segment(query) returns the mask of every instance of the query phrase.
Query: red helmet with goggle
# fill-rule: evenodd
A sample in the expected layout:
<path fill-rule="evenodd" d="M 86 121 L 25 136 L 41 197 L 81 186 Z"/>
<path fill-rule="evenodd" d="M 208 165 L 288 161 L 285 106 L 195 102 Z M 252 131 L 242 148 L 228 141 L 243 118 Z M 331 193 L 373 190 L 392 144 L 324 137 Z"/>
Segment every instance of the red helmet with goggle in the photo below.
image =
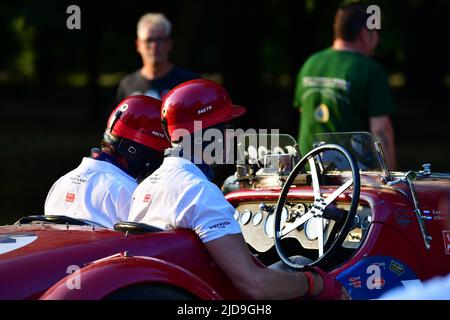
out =
<path fill-rule="evenodd" d="M 204 129 L 219 124 L 227 122 L 242 115 L 246 112 L 245 107 L 234 105 L 225 89 L 214 81 L 203 79 L 198 79 L 185 82 L 172 89 L 165 97 L 162 104 L 161 117 L 166 131 L 173 142 L 179 137 L 174 136 L 174 132 L 178 129 L 184 129 L 191 133 L 195 132 L 194 121 L 201 121 L 201 127 Z"/>
<path fill-rule="evenodd" d="M 164 150 L 170 147 L 170 143 L 166 138 L 163 132 L 160 115 L 161 101 L 144 95 L 128 96 L 114 109 L 109 118 L 106 129 L 103 136 L 106 143 L 113 147 L 114 153 L 122 157 L 126 162 L 126 168 L 129 174 L 139 179 L 145 177 L 156 169 L 162 162 Z"/>
<path fill-rule="evenodd" d="M 161 125 L 160 111 L 161 107 L 161 101 L 151 97 L 142 95 L 130 96 L 121 101 L 111 114 L 107 123 L 107 127 L 105 131 L 105 135 L 112 135 L 130 140 L 145 146 L 162 153 L 167 148 L 171 146 L 165 137 Z"/>

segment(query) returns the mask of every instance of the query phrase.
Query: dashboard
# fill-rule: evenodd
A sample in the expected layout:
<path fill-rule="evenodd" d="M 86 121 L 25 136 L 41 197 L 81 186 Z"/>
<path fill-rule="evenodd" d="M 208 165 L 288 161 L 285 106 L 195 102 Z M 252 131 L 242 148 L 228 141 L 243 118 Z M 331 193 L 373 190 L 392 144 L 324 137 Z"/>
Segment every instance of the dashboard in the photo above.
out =
<path fill-rule="evenodd" d="M 266 252 L 274 246 L 275 202 L 269 202 L 265 203 L 257 202 L 240 203 L 234 214 L 234 219 L 239 223 L 246 242 L 259 252 Z M 312 218 L 285 236 L 287 238 L 295 238 L 301 245 L 304 249 L 317 249 L 318 245 L 317 240 L 319 228 L 317 224 L 323 223 L 324 237 L 325 243 L 336 235 L 333 228 L 337 223 L 333 220 L 317 218 Z M 343 247 L 350 249 L 357 249 L 362 242 L 372 220 L 371 208 L 359 205 L 351 229 L 343 243 Z M 286 202 L 282 211 L 281 228 L 290 224 L 307 212 L 312 207 L 312 202 L 304 201 L 297 201 L 295 202 Z M 338 204 L 336 206 L 340 209 L 349 210 L 349 204 Z"/>

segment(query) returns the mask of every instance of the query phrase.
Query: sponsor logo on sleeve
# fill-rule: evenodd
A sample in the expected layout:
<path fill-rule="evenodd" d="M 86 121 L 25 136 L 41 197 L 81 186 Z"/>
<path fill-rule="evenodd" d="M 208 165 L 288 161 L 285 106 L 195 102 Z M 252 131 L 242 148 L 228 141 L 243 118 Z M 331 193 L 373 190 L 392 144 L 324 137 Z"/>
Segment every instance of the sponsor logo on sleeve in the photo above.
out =
<path fill-rule="evenodd" d="M 226 221 L 218 223 L 208 226 L 210 230 L 211 229 L 225 229 L 229 224 L 230 226 L 230 222 L 229 221 Z"/>
<path fill-rule="evenodd" d="M 66 195 L 65 200 L 65 202 L 68 202 L 73 203 L 75 199 L 75 194 L 73 193 L 68 192 Z"/>
<path fill-rule="evenodd" d="M 146 194 L 144 198 L 143 202 L 146 203 L 150 202 L 151 198 L 151 194 Z"/>

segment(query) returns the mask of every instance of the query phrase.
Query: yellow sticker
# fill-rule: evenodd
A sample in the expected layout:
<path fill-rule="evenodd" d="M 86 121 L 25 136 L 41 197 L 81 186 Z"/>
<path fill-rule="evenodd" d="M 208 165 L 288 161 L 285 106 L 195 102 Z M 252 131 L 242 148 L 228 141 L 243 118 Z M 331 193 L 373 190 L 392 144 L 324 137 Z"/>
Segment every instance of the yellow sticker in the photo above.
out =
<path fill-rule="evenodd" d="M 327 106 L 327 105 L 323 103 L 316 107 L 316 108 L 314 112 L 314 116 L 315 120 L 319 122 L 324 123 L 328 122 L 329 118 L 329 110 Z"/>

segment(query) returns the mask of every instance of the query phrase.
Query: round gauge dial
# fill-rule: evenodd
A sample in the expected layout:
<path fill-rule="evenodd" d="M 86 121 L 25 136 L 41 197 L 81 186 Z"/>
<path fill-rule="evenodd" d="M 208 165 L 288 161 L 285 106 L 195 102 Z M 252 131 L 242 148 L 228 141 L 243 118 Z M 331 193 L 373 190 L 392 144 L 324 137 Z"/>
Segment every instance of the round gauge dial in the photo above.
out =
<path fill-rule="evenodd" d="M 251 211 L 247 209 L 245 209 L 242 213 L 240 219 L 240 223 L 243 225 L 247 224 L 250 221 L 251 217 Z"/>
<path fill-rule="evenodd" d="M 302 203 L 300 203 L 295 206 L 296 211 L 300 216 L 306 213 L 307 209 L 306 205 Z"/>
<path fill-rule="evenodd" d="M 359 215 L 356 214 L 354 219 L 354 223 L 353 226 L 356 227 L 360 227 L 360 224 L 361 220 L 359 216 Z"/>
<path fill-rule="evenodd" d="M 361 227 L 365 229 L 369 227 L 369 226 L 372 221 L 372 217 L 373 216 L 369 215 L 367 216 L 363 219 L 363 220 L 361 224 Z"/>
<path fill-rule="evenodd" d="M 264 231 L 267 237 L 272 238 L 274 237 L 274 232 L 275 216 L 274 212 L 267 217 L 264 227 Z M 285 206 L 282 210 L 281 217 L 281 229 L 285 228 L 284 227 L 284 222 L 287 220 L 288 216 L 288 211 Z"/>
<path fill-rule="evenodd" d="M 322 223 L 322 233 L 326 226 L 326 219 L 319 218 L 313 217 L 306 222 L 304 230 L 305 232 L 306 237 L 310 240 L 316 240 L 318 237 L 320 225 L 321 221 Z"/>
<path fill-rule="evenodd" d="M 240 214 L 238 210 L 236 209 L 233 215 L 233 217 L 237 222 L 239 218 L 239 216 Z"/>
<path fill-rule="evenodd" d="M 254 215 L 252 221 L 253 225 L 255 226 L 259 225 L 263 218 L 263 214 L 259 211 L 257 211 Z"/>

